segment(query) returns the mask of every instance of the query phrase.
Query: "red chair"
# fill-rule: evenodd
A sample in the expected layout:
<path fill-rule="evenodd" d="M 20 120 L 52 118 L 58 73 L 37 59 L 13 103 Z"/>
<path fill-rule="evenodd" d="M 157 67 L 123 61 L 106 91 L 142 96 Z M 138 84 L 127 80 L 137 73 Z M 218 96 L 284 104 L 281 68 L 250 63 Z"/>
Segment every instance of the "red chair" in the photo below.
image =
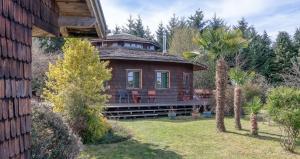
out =
<path fill-rule="evenodd" d="M 156 91 L 154 90 L 149 90 L 148 93 L 148 103 L 153 102 L 151 103 L 155 103 L 156 97 Z"/>
<path fill-rule="evenodd" d="M 141 103 L 141 96 L 138 91 L 132 91 L 132 98 L 134 103 Z"/>

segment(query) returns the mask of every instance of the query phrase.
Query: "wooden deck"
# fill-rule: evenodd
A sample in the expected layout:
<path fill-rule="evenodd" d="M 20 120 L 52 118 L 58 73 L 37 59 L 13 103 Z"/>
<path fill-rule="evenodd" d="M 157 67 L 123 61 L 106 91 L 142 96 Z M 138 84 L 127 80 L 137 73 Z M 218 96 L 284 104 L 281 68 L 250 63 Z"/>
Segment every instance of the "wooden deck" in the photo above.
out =
<path fill-rule="evenodd" d="M 182 101 L 166 103 L 136 103 L 138 104 L 130 103 L 109 103 L 106 108 L 105 112 L 104 110 L 104 115 L 110 119 L 118 119 L 139 118 L 151 118 L 163 116 L 168 116 L 168 111 L 173 110 L 176 112 L 177 116 L 183 115 L 185 116 L 190 115 L 194 106 L 201 108 L 201 107 L 208 106 L 209 108 L 209 104 L 208 100 L 192 100 L 190 101 Z"/>

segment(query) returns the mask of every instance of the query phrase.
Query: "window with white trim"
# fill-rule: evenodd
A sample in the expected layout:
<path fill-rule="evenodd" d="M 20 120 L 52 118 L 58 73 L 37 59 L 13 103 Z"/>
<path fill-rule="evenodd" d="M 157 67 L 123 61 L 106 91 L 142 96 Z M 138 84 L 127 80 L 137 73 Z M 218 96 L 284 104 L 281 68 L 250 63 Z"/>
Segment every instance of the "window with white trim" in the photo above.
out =
<path fill-rule="evenodd" d="M 169 71 L 156 71 L 156 77 L 155 88 L 159 89 L 163 89 L 170 88 L 170 76 L 169 78 L 170 74 Z"/>
<path fill-rule="evenodd" d="M 137 89 L 141 88 L 141 70 L 129 69 L 131 70 L 127 70 L 127 88 L 130 89 Z"/>

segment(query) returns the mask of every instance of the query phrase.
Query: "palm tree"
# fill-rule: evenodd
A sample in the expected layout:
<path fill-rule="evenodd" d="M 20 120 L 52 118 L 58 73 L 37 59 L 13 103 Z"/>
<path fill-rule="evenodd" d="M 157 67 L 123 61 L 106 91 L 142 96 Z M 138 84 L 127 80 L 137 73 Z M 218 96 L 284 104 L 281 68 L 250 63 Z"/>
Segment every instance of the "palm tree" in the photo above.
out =
<path fill-rule="evenodd" d="M 247 107 L 250 112 L 251 112 L 250 119 L 251 128 L 250 133 L 253 135 L 258 135 L 258 130 L 257 115 L 263 106 L 263 105 L 260 98 L 257 96 L 255 96 L 250 102 L 246 104 L 246 109 Z"/>
<path fill-rule="evenodd" d="M 199 46 L 201 51 L 200 53 L 184 53 L 184 57 L 191 59 L 196 58 L 205 54 L 206 54 L 214 60 L 217 60 L 216 69 L 216 123 L 218 132 L 224 132 L 226 131 L 224 123 L 224 114 L 225 98 L 225 94 L 227 82 L 227 72 L 228 68 L 227 63 L 225 60 L 225 57 L 237 53 L 242 48 L 247 47 L 248 42 L 244 39 L 240 30 L 234 30 L 224 27 L 216 29 L 209 28 L 204 30 L 200 37 L 195 40 Z"/>
<path fill-rule="evenodd" d="M 251 72 L 250 73 L 243 71 L 238 67 L 234 68 L 229 71 L 229 76 L 235 86 L 234 93 L 234 110 L 235 124 L 235 128 L 239 130 L 243 129 L 242 128 L 240 120 L 241 109 L 242 97 L 242 91 L 241 86 L 242 86 L 247 82 L 253 79 L 255 75 L 255 73 Z"/>

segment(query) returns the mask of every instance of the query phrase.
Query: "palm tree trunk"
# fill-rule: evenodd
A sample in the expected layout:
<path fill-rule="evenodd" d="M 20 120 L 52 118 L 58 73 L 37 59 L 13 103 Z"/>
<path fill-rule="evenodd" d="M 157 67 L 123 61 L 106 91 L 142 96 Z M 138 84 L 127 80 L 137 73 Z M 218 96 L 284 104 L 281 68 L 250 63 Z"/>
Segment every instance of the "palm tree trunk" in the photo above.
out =
<path fill-rule="evenodd" d="M 227 66 L 226 61 L 222 58 L 217 61 L 216 74 L 216 117 L 217 131 L 220 132 L 224 132 L 226 131 L 224 121 L 224 115 L 225 99 L 226 93 L 225 95 L 226 90 L 227 80 Z"/>
<path fill-rule="evenodd" d="M 235 124 L 235 128 L 239 130 L 243 129 L 242 128 L 240 120 L 241 108 L 241 97 L 242 93 L 241 95 L 242 92 L 240 87 L 238 86 L 236 86 L 234 92 L 234 110 Z"/>
<path fill-rule="evenodd" d="M 258 130 L 257 115 L 255 113 L 251 113 L 250 119 L 251 125 L 251 132 L 249 132 L 253 135 L 258 135 Z"/>

